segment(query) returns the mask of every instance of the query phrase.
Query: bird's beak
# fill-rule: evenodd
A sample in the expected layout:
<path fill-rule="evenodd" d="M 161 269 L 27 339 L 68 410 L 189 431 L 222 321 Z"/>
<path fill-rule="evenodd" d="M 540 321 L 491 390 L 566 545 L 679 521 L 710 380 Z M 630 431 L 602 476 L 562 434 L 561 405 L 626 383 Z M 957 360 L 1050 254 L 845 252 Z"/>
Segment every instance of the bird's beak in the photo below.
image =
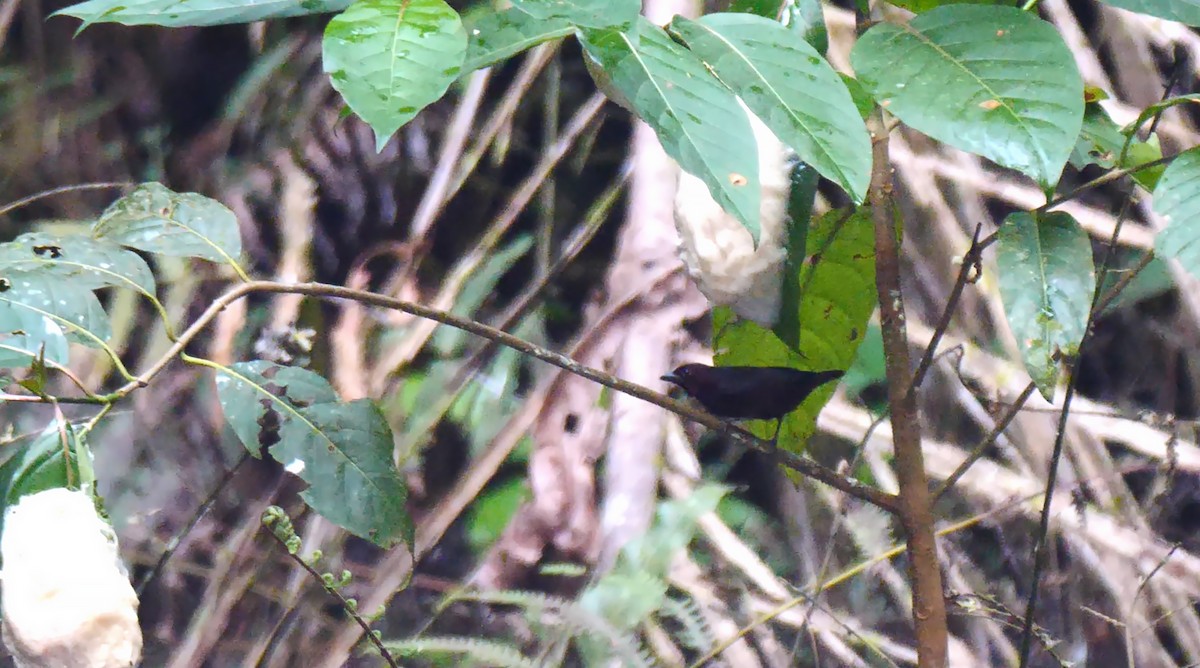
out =
<path fill-rule="evenodd" d="M 673 373 L 668 373 L 668 374 L 661 376 L 660 380 L 666 381 L 674 384 L 679 385 L 681 380 L 678 376 Z"/>

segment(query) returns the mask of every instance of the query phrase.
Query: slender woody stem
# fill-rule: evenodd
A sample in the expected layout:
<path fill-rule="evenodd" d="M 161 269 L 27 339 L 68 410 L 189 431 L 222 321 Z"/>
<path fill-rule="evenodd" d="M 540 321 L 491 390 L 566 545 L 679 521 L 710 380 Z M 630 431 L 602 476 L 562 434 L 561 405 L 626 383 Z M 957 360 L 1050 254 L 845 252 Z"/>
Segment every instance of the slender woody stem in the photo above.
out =
<path fill-rule="evenodd" d="M 923 459 L 919 421 L 914 392 L 907 391 L 912 377 L 900 280 L 900 258 L 888 145 L 888 134 L 881 109 L 877 107 L 868 118 L 868 129 L 872 136 L 873 167 L 869 198 L 875 232 L 876 258 L 876 284 L 880 306 L 880 318 L 886 365 L 888 392 L 899 489 L 899 516 L 907 536 L 910 575 L 913 589 L 913 615 L 919 667 L 942 668 L 947 665 L 948 629 L 929 488 Z"/>

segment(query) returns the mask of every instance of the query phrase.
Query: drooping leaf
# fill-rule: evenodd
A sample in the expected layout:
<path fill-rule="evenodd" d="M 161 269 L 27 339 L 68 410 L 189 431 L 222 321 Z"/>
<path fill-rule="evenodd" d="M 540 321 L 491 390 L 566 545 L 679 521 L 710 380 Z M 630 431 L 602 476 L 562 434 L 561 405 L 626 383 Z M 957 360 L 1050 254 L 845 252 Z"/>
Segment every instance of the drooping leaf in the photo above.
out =
<path fill-rule="evenodd" d="M 956 5 L 937 8 L 919 15 L 906 25 L 886 23 L 870 28 L 854 46 L 850 59 L 861 81 L 881 105 L 910 126 L 942 142 L 985 157 L 1030 176 L 1047 191 L 1056 184 L 1078 136 L 1083 114 L 1083 83 L 1071 53 L 1058 32 L 1051 25 L 1026 12 L 1010 7 Z"/>
<path fill-rule="evenodd" d="M 36 349 L 43 343 L 47 343 L 47 351 L 58 349 L 58 338 L 64 334 L 69 341 L 97 348 L 112 335 L 108 317 L 96 296 L 85 284 L 79 284 L 42 273 L 10 270 L 0 275 L 0 332 L 11 333 L 23 332 L 27 342 Z M 40 326 L 35 325 L 40 318 Z"/>
<path fill-rule="evenodd" d="M 88 479 L 92 466 L 92 453 L 85 443 L 79 438 L 73 426 L 68 423 L 60 425 L 57 421 L 52 421 L 39 435 L 5 446 L 4 451 L 7 457 L 0 466 L 0 487 L 4 508 L 0 508 L 0 529 L 2 525 L 5 509 L 18 502 L 21 497 L 50 489 L 71 487 L 77 489 Z"/>
<path fill-rule="evenodd" d="M 250 22 L 271 19 L 341 11 L 350 5 L 352 0 L 188 0 L 184 2 L 180 0 L 88 0 L 55 12 L 52 16 L 64 15 L 82 19 L 84 27 L 94 23 L 117 23 L 125 25 L 156 25 L 168 27 L 203 26 Z"/>
<path fill-rule="evenodd" d="M 333 85 L 354 112 L 369 124 L 375 132 L 377 148 L 381 150 L 393 133 L 428 105 L 440 99 L 459 74 L 467 52 L 467 36 L 458 13 L 442 0 L 359 0 L 326 25 L 323 43 L 323 66 Z"/>
<path fill-rule="evenodd" d="M 793 167 L 790 176 L 791 188 L 787 211 L 788 236 L 783 277 L 780 288 L 780 310 L 778 319 L 772 329 L 784 344 L 795 350 L 799 350 L 802 325 L 802 298 L 800 280 L 808 254 L 808 232 L 812 217 L 819 180 L 818 172 L 801 161 Z"/>
<path fill-rule="evenodd" d="M 11 242 L 0 244 L 0 276 L 11 270 L 54 277 L 70 281 L 77 286 L 93 289 L 109 286 L 128 288 L 153 296 L 155 284 L 152 272 L 141 257 L 115 243 L 80 235 L 62 235 L 36 232 L 21 235 Z"/>
<path fill-rule="evenodd" d="M 539 44 L 571 35 L 576 29 L 564 19 L 537 19 L 524 12 L 509 8 L 505 10 L 479 12 L 466 22 L 465 28 L 469 39 L 467 52 L 461 73 L 467 73 L 496 64 Z"/>
<path fill-rule="evenodd" d="M 1075 356 L 1085 331 L 1095 287 L 1095 279 L 1091 244 L 1087 234 L 1070 214 L 1055 211 L 1038 217 L 1026 212 L 1012 213 L 999 228 L 997 262 L 1000 275 L 1000 290 L 1009 324 L 1023 356 L 1027 370 L 1043 396 L 1052 402 L 1058 375 L 1058 360 Z"/>
<path fill-rule="evenodd" d="M 1200 0 L 1103 0 L 1107 4 L 1127 10 L 1178 22 L 1192 26 L 1200 26 Z"/>
<path fill-rule="evenodd" d="M 1195 276 L 1200 276 L 1200 148 L 1194 148 L 1178 155 L 1165 170 L 1153 193 L 1153 209 L 1166 221 L 1166 226 L 1155 238 L 1155 251 L 1159 256 L 1177 259 L 1186 271 Z"/>
<path fill-rule="evenodd" d="M 838 74 L 800 35 L 774 21 L 753 15 L 720 13 L 706 16 L 696 22 L 676 16 L 670 27 L 745 103 L 784 143 L 792 147 L 801 159 L 848 192 L 857 203 L 864 199 L 870 178 L 871 146 L 865 126 L 858 114 L 854 102 Z"/>
<path fill-rule="evenodd" d="M 637 0 L 513 0 L 514 7 L 539 20 L 563 20 L 579 28 L 627 30 L 631 29 L 641 10 L 641 2 Z"/>
<path fill-rule="evenodd" d="M 310 485 L 301 495 L 316 512 L 353 533 L 386 548 L 402 540 L 411 542 L 413 528 L 405 507 L 407 490 L 392 461 L 392 433 L 378 408 L 369 400 L 339 403 L 333 390 L 323 378 L 307 370 L 261 361 L 236 364 L 217 373 L 217 397 L 233 430 L 253 455 L 266 448 L 271 456 Z"/>
<path fill-rule="evenodd" d="M 96 239 L 170 256 L 195 257 L 233 265 L 241 253 L 241 241 L 236 216 L 220 202 L 196 193 L 175 193 L 159 183 L 150 182 L 141 185 L 109 206 L 93 226 L 92 234 Z"/>
<path fill-rule="evenodd" d="M 610 30 L 585 32 L 584 49 L 597 62 L 613 86 L 655 131 L 666 152 L 686 171 L 702 179 L 717 202 L 744 225 L 757 243 L 759 235 L 759 186 L 757 148 L 748 118 L 734 96 L 711 75 L 694 55 L 670 39 L 662 29 L 641 18 L 636 35 Z"/>
<path fill-rule="evenodd" d="M 847 369 L 855 358 L 856 350 L 864 338 L 870 316 L 876 305 L 874 278 L 874 232 L 869 213 L 864 209 L 851 214 L 840 211 L 829 212 L 812 220 L 807 233 L 806 245 L 808 256 L 797 275 L 784 276 L 784 281 L 796 281 L 795 291 L 800 295 L 800 328 L 798 349 L 789 346 L 773 333 L 749 321 L 733 321 L 732 311 L 725 307 L 714 309 L 715 363 L 719 366 L 784 366 L 813 371 Z M 832 395 L 836 384 L 829 383 L 811 394 L 797 410 L 785 417 L 779 432 L 779 446 L 793 452 L 801 451 L 814 430 L 817 416 Z M 747 422 L 751 431 L 763 438 L 770 437 L 774 427 L 773 421 Z"/>

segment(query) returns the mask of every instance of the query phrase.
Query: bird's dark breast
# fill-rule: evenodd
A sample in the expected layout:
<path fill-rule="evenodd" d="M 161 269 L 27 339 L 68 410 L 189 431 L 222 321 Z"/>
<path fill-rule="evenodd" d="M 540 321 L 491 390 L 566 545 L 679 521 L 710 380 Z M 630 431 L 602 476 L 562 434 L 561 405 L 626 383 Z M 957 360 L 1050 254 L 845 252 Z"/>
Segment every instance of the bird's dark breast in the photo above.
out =
<path fill-rule="evenodd" d="M 721 417 L 740 419 L 772 419 L 779 418 L 794 410 L 816 388 L 843 375 L 839 370 L 815 373 L 786 368 L 772 368 L 719 367 L 714 369 L 714 381 L 706 383 L 698 398 L 710 412 Z"/>

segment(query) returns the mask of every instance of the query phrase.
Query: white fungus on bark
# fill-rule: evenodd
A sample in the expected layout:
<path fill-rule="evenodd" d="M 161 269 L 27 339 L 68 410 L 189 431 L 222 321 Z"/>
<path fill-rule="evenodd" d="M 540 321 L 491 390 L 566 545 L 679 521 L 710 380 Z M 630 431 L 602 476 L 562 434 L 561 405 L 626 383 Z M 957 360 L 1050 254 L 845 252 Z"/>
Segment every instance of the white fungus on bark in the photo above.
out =
<path fill-rule="evenodd" d="M 0 545 L 2 575 L 3 640 L 20 668 L 124 668 L 135 665 L 141 656 L 142 638 L 137 616 L 138 601 L 118 552 L 116 538 L 111 526 L 97 514 L 92 497 L 84 492 L 57 488 L 25 496 L 6 511 Z"/>
<path fill-rule="evenodd" d="M 761 187 L 759 245 L 755 247 L 751 235 L 737 218 L 722 209 L 701 179 L 681 171 L 675 198 L 675 221 L 681 239 L 680 254 L 690 275 L 704 295 L 714 304 L 730 306 L 738 315 L 767 327 L 774 325 L 778 318 L 783 267 L 786 256 L 787 228 L 786 223 L 792 161 L 792 153 L 755 115 L 742 105 L 749 118 L 758 147 L 759 176 Z"/>

